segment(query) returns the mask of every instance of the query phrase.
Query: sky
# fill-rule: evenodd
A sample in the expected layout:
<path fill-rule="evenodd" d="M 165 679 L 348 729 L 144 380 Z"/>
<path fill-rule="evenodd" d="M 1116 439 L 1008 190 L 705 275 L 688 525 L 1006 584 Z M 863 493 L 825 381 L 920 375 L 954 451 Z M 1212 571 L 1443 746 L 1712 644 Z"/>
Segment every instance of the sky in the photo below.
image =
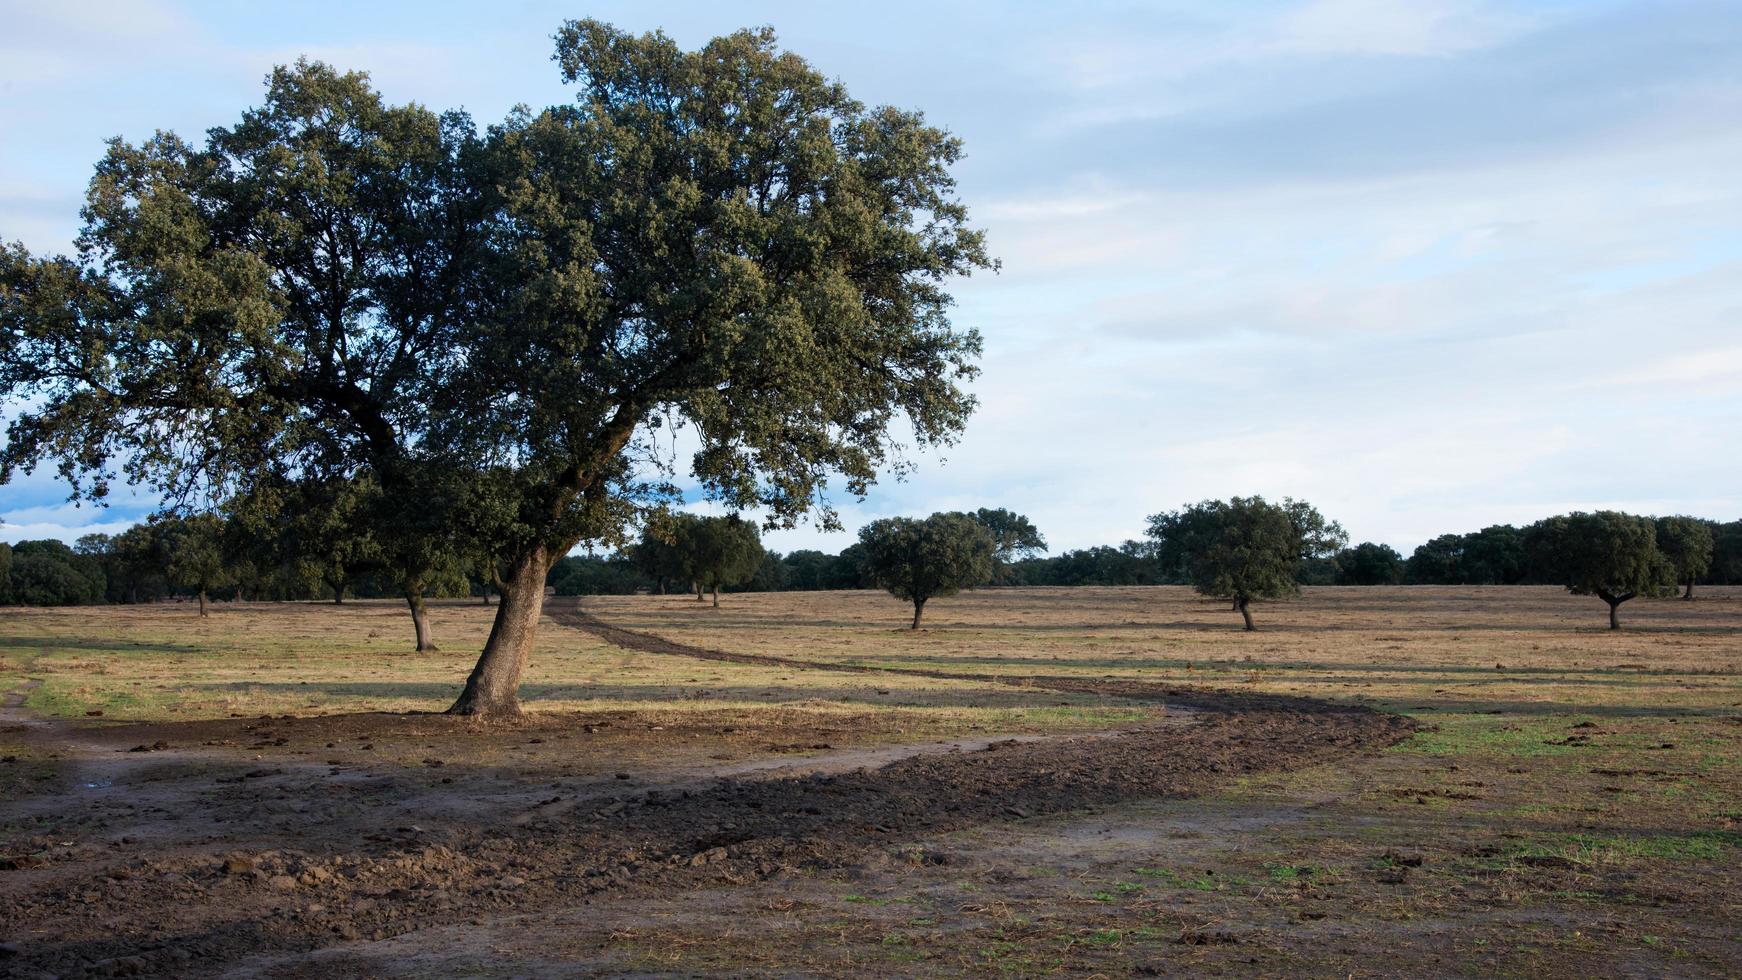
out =
<path fill-rule="evenodd" d="M 1140 537 L 1146 515 L 1204 498 L 1253 494 L 1306 498 L 1361 539 L 1409 550 L 1432 536 L 1585 508 L 1742 518 L 1742 125 L 1742 6 L 1732 3 L 1409 0 L 1062 4 L 886 0 L 878 3 L 176 3 L 156 0 L 0 4 L 0 236 L 42 253 L 70 251 L 86 183 L 108 137 L 139 141 L 164 128 L 193 139 L 259 101 L 266 72 L 301 55 L 368 72 L 388 100 L 468 109 L 480 122 L 573 98 L 550 61 L 551 35 L 566 17 L 596 17 L 633 31 L 661 28 L 688 48 L 742 26 L 763 25 L 864 102 L 920 109 L 965 141 L 959 192 L 1003 268 L 957 284 L 955 321 L 985 334 L 978 410 L 958 446 L 922 456 L 906 482 L 883 481 L 865 501 L 836 498 L 847 533 L 828 535 L 809 525 L 764 536 L 769 547 L 841 549 L 866 520 L 992 505 L 1027 513 L 1057 551 Z M 157 505 L 148 491 L 119 494 L 107 510 L 69 505 L 66 488 L 46 468 L 0 488 L 0 540 L 123 529 Z"/>

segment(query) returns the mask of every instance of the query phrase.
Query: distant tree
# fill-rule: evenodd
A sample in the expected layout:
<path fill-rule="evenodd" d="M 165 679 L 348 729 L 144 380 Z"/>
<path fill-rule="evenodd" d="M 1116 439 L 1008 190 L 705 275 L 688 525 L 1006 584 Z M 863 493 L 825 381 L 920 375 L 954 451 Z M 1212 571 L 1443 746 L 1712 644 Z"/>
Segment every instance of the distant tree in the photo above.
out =
<path fill-rule="evenodd" d="M 1230 598 L 1249 631 L 1255 629 L 1249 607 L 1252 599 L 1281 599 L 1299 594 L 1295 571 L 1302 560 L 1325 557 L 1339 548 L 1347 538 L 1339 525 L 1324 518 L 1308 503 L 1287 498 L 1279 505 L 1257 496 L 1219 501 L 1211 500 L 1150 516 L 1148 533 L 1156 542 L 1163 564 L 1184 567 L 1192 586 L 1201 594 Z"/>
<path fill-rule="evenodd" d="M 100 561 L 92 556 L 79 554 L 58 539 L 19 541 L 11 550 L 10 589 L 12 601 L 21 605 L 48 606 L 80 605 L 100 602 L 104 597 L 106 586 Z"/>
<path fill-rule="evenodd" d="M 862 542 L 850 545 L 831 558 L 827 566 L 824 589 L 843 590 L 873 588 L 879 586 L 869 569 L 867 550 Z"/>
<path fill-rule="evenodd" d="M 1326 518 L 1308 502 L 1285 497 L 1280 506 L 1287 515 L 1298 544 L 1298 557 L 1302 560 L 1319 557 L 1333 556 L 1347 543 L 1348 535 L 1338 522 Z M 1249 500 L 1263 500 L 1259 496 Z"/>
<path fill-rule="evenodd" d="M 13 602 L 11 575 L 13 552 L 11 545 L 5 542 L 0 542 L 0 605 L 7 605 Z"/>
<path fill-rule="evenodd" d="M 1153 542 L 1127 540 L 1117 547 L 1105 545 L 1067 551 L 1049 558 L 1031 558 L 1019 562 L 1008 571 L 1007 583 L 1050 586 L 1120 586 L 1156 584 L 1168 580 L 1155 557 Z"/>
<path fill-rule="evenodd" d="M 104 591 L 99 569 L 88 559 L 83 559 L 58 540 L 19 541 L 13 548 L 10 572 L 10 590 L 12 601 L 22 605 L 41 606 L 63 606 L 89 604 L 100 601 Z"/>
<path fill-rule="evenodd" d="M 1711 584 L 1733 585 L 1742 584 L 1742 520 L 1713 525 L 1712 530 L 1714 543 L 1712 562 L 1704 580 Z"/>
<path fill-rule="evenodd" d="M 468 511 L 470 486 L 461 472 L 430 464 L 399 464 L 417 472 L 400 474 L 389 483 L 401 491 L 389 494 L 381 483 L 368 484 L 358 512 L 349 518 L 364 526 L 351 528 L 351 535 L 371 545 L 380 575 L 406 603 L 413 621 L 416 652 L 436 652 L 425 597 L 443 594 L 463 594 L 466 568 L 482 549 L 460 529 L 447 524 L 452 515 Z M 382 529 L 369 537 L 368 528 Z"/>
<path fill-rule="evenodd" d="M 1526 563 L 1523 531 L 1513 526 L 1504 524 L 1490 526 L 1462 537 L 1461 559 L 1457 578 L 1459 584 L 1484 585 L 1518 584 L 1526 574 Z"/>
<path fill-rule="evenodd" d="M 1673 591 L 1676 581 L 1675 571 L 1656 546 L 1656 525 L 1651 519 L 1610 511 L 1572 513 L 1539 521 L 1526 530 L 1525 545 L 1531 569 L 1541 580 L 1562 583 L 1572 594 L 1595 595 L 1609 604 L 1610 629 L 1619 629 L 1618 606 L 1639 595 L 1660 595 Z"/>
<path fill-rule="evenodd" d="M 1342 567 L 1340 563 L 1346 551 L 1333 556 L 1307 558 L 1299 562 L 1294 573 L 1295 581 L 1302 586 L 1327 586 L 1341 584 L 1352 584 L 1345 581 Z"/>
<path fill-rule="evenodd" d="M 744 585 L 745 591 L 758 592 L 774 592 L 784 590 L 787 586 L 787 567 L 780 553 L 772 550 L 765 550 L 755 571 Z"/>
<path fill-rule="evenodd" d="M 1714 543 L 1712 529 L 1708 522 L 1693 517 L 1668 516 L 1656 518 L 1656 539 L 1658 548 L 1673 570 L 1676 581 L 1686 586 L 1682 599 L 1692 601 L 1694 582 L 1708 572 L 1713 561 Z"/>
<path fill-rule="evenodd" d="M 117 601 L 132 603 L 154 601 L 170 592 L 171 586 L 168 580 L 169 555 L 166 525 L 159 521 L 148 521 L 130 527 L 113 538 L 110 545 L 111 596 Z"/>
<path fill-rule="evenodd" d="M 631 558 L 623 554 L 567 556 L 554 565 L 547 583 L 561 596 L 594 595 L 631 595 L 650 587 L 651 582 Z"/>
<path fill-rule="evenodd" d="M 1458 534 L 1444 534 L 1434 538 L 1416 548 L 1405 564 L 1405 581 L 1411 584 L 1426 585 L 1439 585 L 1458 584 L 1462 583 L 1462 558 L 1465 536 Z"/>
<path fill-rule="evenodd" d="M 938 513 L 924 519 L 898 517 L 875 521 L 863 528 L 859 535 L 864 551 L 866 569 L 876 582 L 897 598 L 913 602 L 912 629 L 918 630 L 926 602 L 935 597 L 953 595 L 964 589 L 987 583 L 994 571 L 994 541 L 985 527 L 972 517 L 959 513 Z"/>
<path fill-rule="evenodd" d="M 1524 532 L 1510 525 L 1494 525 L 1473 533 L 1440 535 L 1416 548 L 1404 566 L 1403 579 L 1411 584 L 1465 585 L 1515 584 L 1523 581 L 1528 571 L 1524 552 Z"/>
<path fill-rule="evenodd" d="M 679 514 L 653 519 L 644 528 L 638 542 L 631 550 L 631 559 L 642 572 L 655 582 L 659 594 L 666 594 L 669 585 L 687 583 L 696 590 L 698 584 L 691 580 L 682 540 L 687 533 L 687 524 L 697 519 L 694 515 Z"/>
<path fill-rule="evenodd" d="M 981 508 L 969 515 L 987 529 L 993 538 L 995 569 L 994 580 L 995 584 L 1008 584 L 1009 568 L 1014 563 L 1047 551 L 1046 540 L 1026 516 L 1004 509 Z"/>
<path fill-rule="evenodd" d="M 229 584 L 233 581 L 233 572 L 226 560 L 223 546 L 224 530 L 223 521 L 213 513 L 198 513 L 177 520 L 169 526 L 169 572 L 171 580 L 177 585 L 194 591 L 197 596 L 200 617 L 207 616 L 208 591 Z"/>
<path fill-rule="evenodd" d="M 101 533 L 91 533 L 78 537 L 71 548 L 75 554 L 92 562 L 100 568 L 105 585 L 103 600 L 109 602 L 121 602 L 124 597 L 125 582 L 120 572 L 116 548 L 117 536 Z"/>
<path fill-rule="evenodd" d="M 792 590 L 811 591 L 827 588 L 827 573 L 833 557 L 815 549 L 799 549 L 786 554 L 782 560 L 785 570 L 784 576 L 787 588 Z"/>
<path fill-rule="evenodd" d="M 764 553 L 755 525 L 735 515 L 721 517 L 704 517 L 685 522 L 678 538 L 678 546 L 682 554 L 684 566 L 697 586 L 697 599 L 702 599 L 702 590 L 711 590 L 713 607 L 719 607 L 719 589 L 741 584 L 750 580 L 763 561 Z"/>
<path fill-rule="evenodd" d="M 1402 581 L 1404 566 L 1402 556 L 1388 545 L 1371 542 L 1363 542 L 1338 553 L 1336 559 L 1338 584 L 1353 585 L 1392 585 Z"/>
<path fill-rule="evenodd" d="M 384 535 L 406 533 L 382 524 L 375 514 L 381 490 L 367 471 L 359 471 L 336 479 L 275 480 L 255 486 L 249 494 L 232 499 L 227 505 L 240 537 L 257 542 L 276 564 L 301 566 L 301 575 L 318 581 L 338 605 L 361 577 L 382 567 L 385 561 L 381 540 Z"/>

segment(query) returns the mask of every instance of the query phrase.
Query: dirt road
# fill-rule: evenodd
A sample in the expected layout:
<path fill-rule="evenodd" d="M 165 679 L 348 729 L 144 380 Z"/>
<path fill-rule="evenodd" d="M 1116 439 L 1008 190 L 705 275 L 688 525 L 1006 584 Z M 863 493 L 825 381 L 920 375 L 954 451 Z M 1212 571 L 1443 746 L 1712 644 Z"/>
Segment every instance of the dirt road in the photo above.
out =
<path fill-rule="evenodd" d="M 322 947 L 498 921 L 521 913 L 815 873 L 871 860 L 927 862 L 919 837 L 1136 799 L 1188 796 L 1253 772 L 1294 770 L 1375 751 L 1408 735 L 1410 723 L 1394 716 L 1307 699 L 1238 695 L 1179 687 L 1035 677 L 1024 684 L 1164 703 L 1174 710 L 1162 724 L 1083 736 L 985 739 L 821 750 L 803 759 L 611 772 L 612 760 L 627 742 L 665 738 L 624 711 L 604 729 L 595 715 L 551 714 L 491 726 L 440 716 L 368 715 L 263 718 L 91 728 L 29 718 L 20 695 L 9 699 L 0 724 L 59 760 L 53 789 L 0 804 L 7 835 L 0 849 L 0 971 L 8 975 L 210 974 L 252 967 L 277 970 Z M 571 605 L 557 605 L 552 618 L 642 651 L 729 661 L 747 658 L 683 646 L 599 623 Z M 559 738 L 585 772 L 575 777 L 518 760 L 520 747 Z M 368 749 L 390 742 L 426 746 L 423 765 L 369 762 Z M 339 960 L 321 969 L 348 973 Z"/>

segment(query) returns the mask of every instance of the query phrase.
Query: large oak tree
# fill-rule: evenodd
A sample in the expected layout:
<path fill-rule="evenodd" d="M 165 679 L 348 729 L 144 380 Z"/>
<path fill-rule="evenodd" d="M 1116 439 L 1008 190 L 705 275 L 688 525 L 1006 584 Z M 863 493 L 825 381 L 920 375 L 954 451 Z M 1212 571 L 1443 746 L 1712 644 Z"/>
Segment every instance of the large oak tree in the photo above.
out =
<path fill-rule="evenodd" d="M 364 77 L 305 63 L 273 72 L 264 104 L 196 146 L 165 132 L 138 146 L 115 141 L 93 178 L 78 257 L 38 259 L 13 245 L 0 258 L 0 395 L 14 410 L 0 478 L 50 459 L 84 496 L 101 498 L 117 471 L 176 496 L 227 496 L 269 479 L 342 479 L 369 470 L 389 495 L 415 494 L 429 472 L 466 473 L 467 493 L 435 495 L 430 509 L 494 548 L 504 587 L 491 635 L 452 712 L 511 715 L 539 617 L 547 568 L 583 539 L 615 537 L 675 468 L 660 430 L 687 423 L 700 444 L 688 467 L 710 496 L 788 526 L 810 513 L 836 527 L 825 493 L 832 482 L 856 495 L 904 457 L 890 430 L 898 421 L 919 449 L 955 439 L 974 403 L 959 385 L 973 376 L 981 340 L 949 322 L 949 281 L 992 264 L 954 191 L 958 141 L 914 112 L 864 106 L 764 31 L 742 31 L 686 52 L 661 33 L 633 36 L 583 20 L 558 31 L 557 63 L 578 92 L 573 104 L 517 113 L 481 135 L 464 115 L 385 104 Z"/>

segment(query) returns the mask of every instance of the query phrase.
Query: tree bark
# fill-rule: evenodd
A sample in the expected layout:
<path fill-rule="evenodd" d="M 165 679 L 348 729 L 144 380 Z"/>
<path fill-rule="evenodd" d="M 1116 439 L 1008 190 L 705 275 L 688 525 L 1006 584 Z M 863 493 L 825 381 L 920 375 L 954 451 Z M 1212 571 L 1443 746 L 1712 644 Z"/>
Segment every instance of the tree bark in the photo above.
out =
<path fill-rule="evenodd" d="M 719 606 L 719 589 L 717 581 L 712 587 L 712 606 L 717 609 Z"/>
<path fill-rule="evenodd" d="M 202 587 L 198 592 L 199 616 L 203 618 L 208 615 L 207 608 L 207 591 Z"/>
<path fill-rule="evenodd" d="M 1686 583 L 1685 591 L 1682 597 L 1683 601 L 1692 601 L 1694 598 L 1694 578 L 1690 577 Z"/>
<path fill-rule="evenodd" d="M 920 628 L 925 603 L 926 599 L 914 599 L 914 614 L 911 627 L 912 631 Z"/>
<path fill-rule="evenodd" d="M 448 710 L 448 714 L 490 717 L 519 716 L 518 686 L 530 653 L 542 611 L 545 579 L 551 564 L 550 550 L 541 545 L 516 561 L 499 588 L 500 598 L 493 627 L 484 649 L 460 696 Z"/>
<path fill-rule="evenodd" d="M 427 616 L 427 610 L 420 590 L 407 590 L 406 599 L 411 611 L 416 639 L 416 651 L 421 653 L 434 652 L 438 649 L 431 638 Z"/>
<path fill-rule="evenodd" d="M 1249 599 L 1245 597 L 1236 597 L 1235 602 L 1235 606 L 1243 618 L 1245 631 L 1257 631 L 1250 612 L 1249 603 Z"/>
<path fill-rule="evenodd" d="M 699 580 L 692 582 L 695 592 L 697 601 L 701 602 L 705 601 L 704 589 L 702 584 Z"/>
<path fill-rule="evenodd" d="M 344 585 L 341 582 L 340 584 L 332 586 L 335 604 L 343 604 Z"/>

